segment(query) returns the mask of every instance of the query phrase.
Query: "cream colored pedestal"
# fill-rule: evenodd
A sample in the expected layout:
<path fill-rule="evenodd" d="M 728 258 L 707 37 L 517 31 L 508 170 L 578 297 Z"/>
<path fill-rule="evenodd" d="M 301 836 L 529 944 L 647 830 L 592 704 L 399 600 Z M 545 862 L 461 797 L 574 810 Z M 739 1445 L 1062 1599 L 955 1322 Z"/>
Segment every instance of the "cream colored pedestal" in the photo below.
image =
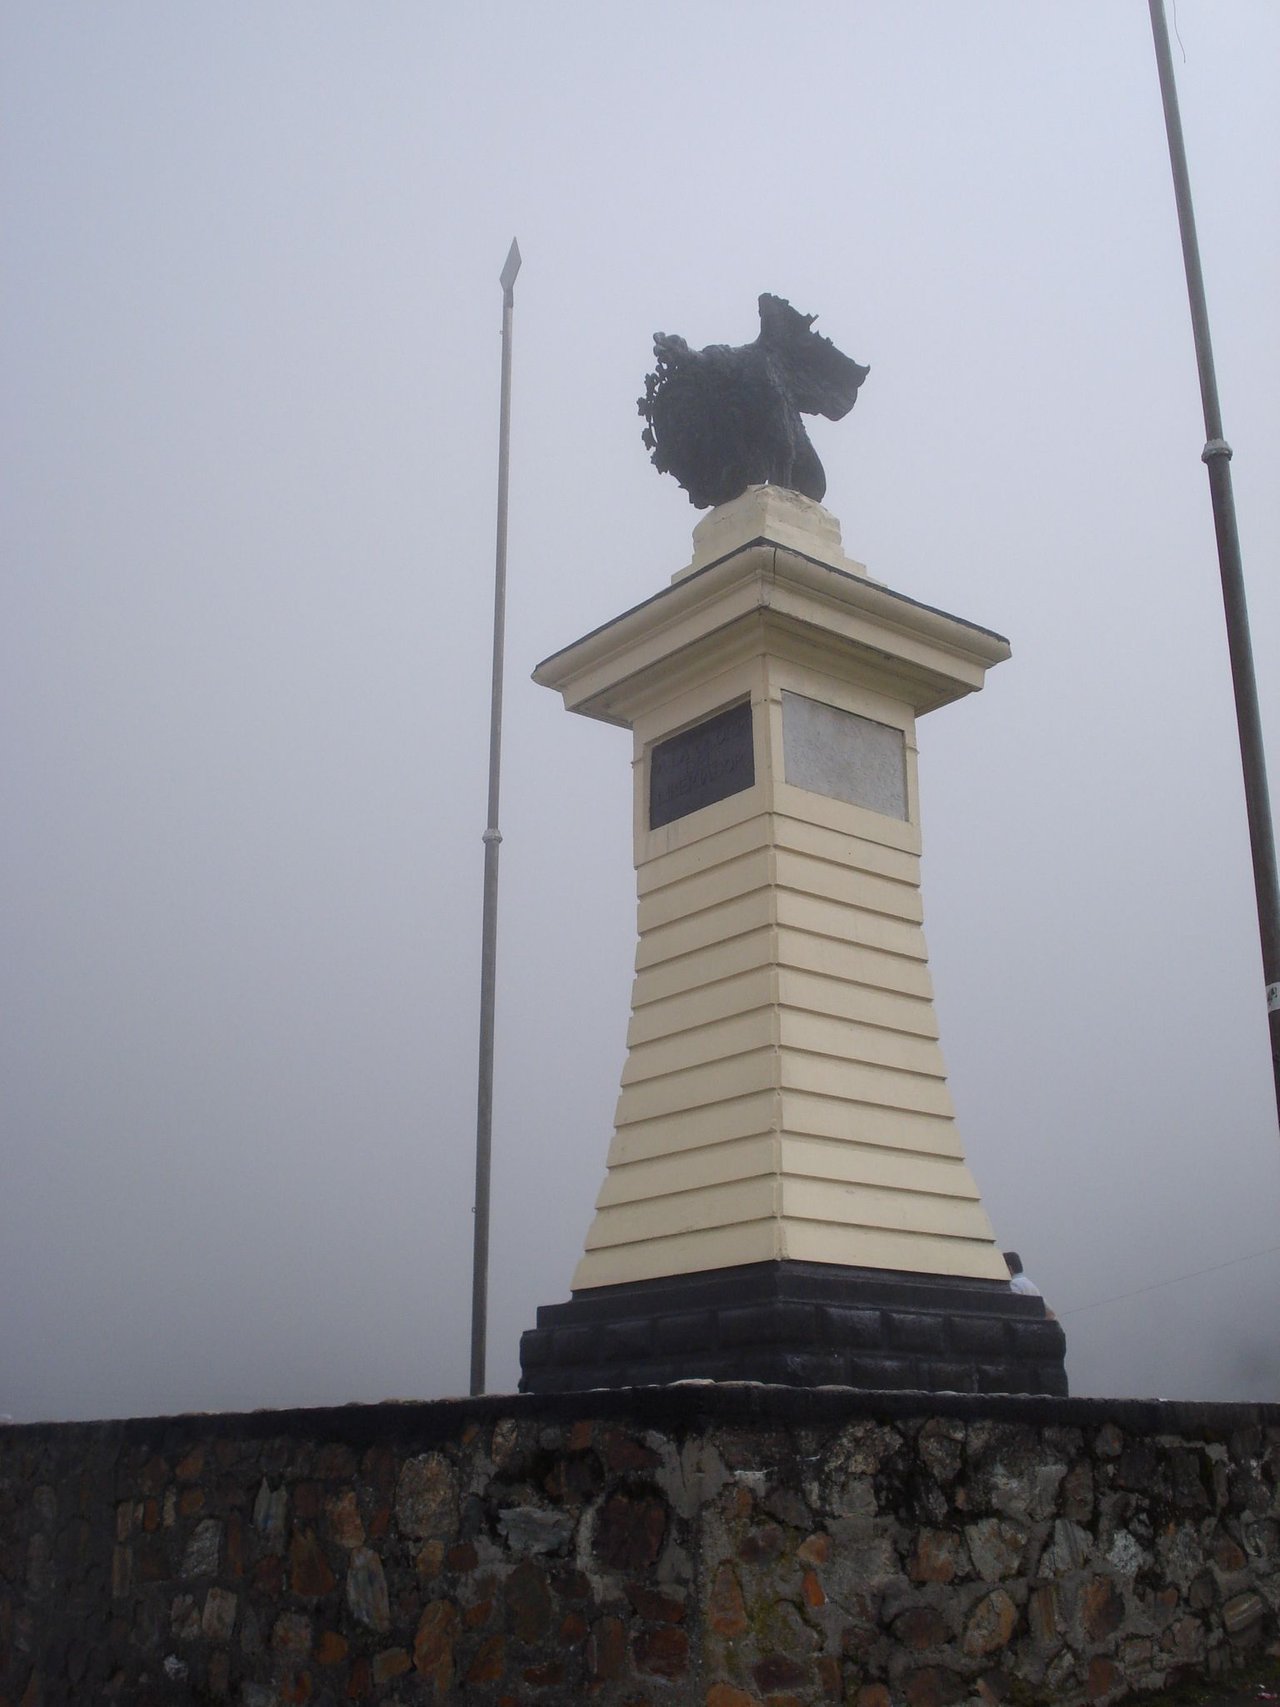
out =
<path fill-rule="evenodd" d="M 708 515 L 695 531 L 695 559 L 666 590 L 539 665 L 534 680 L 562 693 L 567 708 L 633 730 L 639 939 L 626 1063 L 606 1176 L 573 1286 L 575 1292 L 777 1260 L 1001 1282 L 1008 1276 L 961 1148 L 938 1040 L 922 923 L 915 719 L 981 687 L 987 669 L 1010 655 L 1002 637 L 888 590 L 843 556 L 838 522 L 819 506 L 793 493 L 762 486 Z M 664 742 L 741 704 L 750 704 L 751 783 L 654 828 L 650 818 L 651 765 Z M 691 778 L 695 795 L 716 789 L 714 759 Z"/>

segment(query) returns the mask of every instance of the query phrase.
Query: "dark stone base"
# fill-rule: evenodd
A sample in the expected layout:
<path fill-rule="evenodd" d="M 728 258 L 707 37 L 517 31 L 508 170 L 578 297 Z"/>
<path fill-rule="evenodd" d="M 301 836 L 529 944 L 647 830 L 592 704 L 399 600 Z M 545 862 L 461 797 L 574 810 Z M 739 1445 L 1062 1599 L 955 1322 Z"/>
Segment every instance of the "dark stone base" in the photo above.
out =
<path fill-rule="evenodd" d="M 546 1393 L 667 1384 L 682 1380 L 755 1381 L 805 1387 L 836 1385 L 864 1389 L 1067 1395 L 1064 1332 L 1040 1298 L 1013 1293 L 1005 1283 L 788 1261 L 779 1261 L 580 1291 L 568 1303 L 539 1307 L 536 1326 L 521 1339 L 521 1392 Z"/>

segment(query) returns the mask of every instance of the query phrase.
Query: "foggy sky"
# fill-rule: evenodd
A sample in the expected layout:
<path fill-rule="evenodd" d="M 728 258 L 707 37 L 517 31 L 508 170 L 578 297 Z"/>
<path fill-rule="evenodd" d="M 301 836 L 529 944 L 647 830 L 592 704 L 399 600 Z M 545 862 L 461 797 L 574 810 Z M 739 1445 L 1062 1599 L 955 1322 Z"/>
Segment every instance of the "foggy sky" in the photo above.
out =
<path fill-rule="evenodd" d="M 465 1391 L 501 296 L 497 278 L 514 233 L 524 252 L 516 308 L 489 1386 L 515 1388 L 519 1332 L 567 1292 L 601 1182 L 624 1051 L 635 925 L 628 735 L 569 715 L 528 677 L 538 660 L 660 589 L 686 561 L 697 511 L 647 464 L 635 408 L 657 328 L 702 343 L 751 339 L 759 291 L 783 294 L 872 372 L 849 419 L 813 430 L 848 553 L 897 590 L 1010 636 L 1014 653 L 978 695 L 920 722 L 925 921 L 959 1132 L 1000 1244 L 1015 1247 L 1064 1320 L 1073 1391 L 1279 1399 L 1280 1167 L 1247 841 L 1191 338 L 1146 6 L 1137 1 L 928 3 L 647 5 L 97 5 L 71 0 L 3 10 L 3 583 L 1 617 L 0 1411 L 24 1419 L 436 1396 Z M 1280 765 L 1279 350 L 1280 10 L 1262 0 L 1179 0 L 1174 43 L 1273 770 Z"/>

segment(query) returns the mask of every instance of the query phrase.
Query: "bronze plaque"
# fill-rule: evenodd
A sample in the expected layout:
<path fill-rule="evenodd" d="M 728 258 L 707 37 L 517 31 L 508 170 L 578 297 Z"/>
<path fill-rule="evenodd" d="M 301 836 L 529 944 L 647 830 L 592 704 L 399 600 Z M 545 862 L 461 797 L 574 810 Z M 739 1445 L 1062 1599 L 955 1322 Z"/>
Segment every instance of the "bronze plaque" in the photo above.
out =
<path fill-rule="evenodd" d="M 657 828 L 752 786 L 755 779 L 750 702 L 744 702 L 655 745 L 650 752 L 649 781 L 649 828 Z"/>

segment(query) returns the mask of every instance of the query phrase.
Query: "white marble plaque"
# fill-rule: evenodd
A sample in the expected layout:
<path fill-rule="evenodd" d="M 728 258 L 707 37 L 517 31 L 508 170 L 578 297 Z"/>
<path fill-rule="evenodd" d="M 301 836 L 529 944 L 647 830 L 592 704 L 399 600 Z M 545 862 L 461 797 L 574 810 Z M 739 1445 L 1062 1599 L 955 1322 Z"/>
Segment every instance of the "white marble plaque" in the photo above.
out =
<path fill-rule="evenodd" d="M 789 784 L 903 820 L 908 818 L 904 735 L 903 731 L 792 692 L 782 692 L 785 779 Z"/>

